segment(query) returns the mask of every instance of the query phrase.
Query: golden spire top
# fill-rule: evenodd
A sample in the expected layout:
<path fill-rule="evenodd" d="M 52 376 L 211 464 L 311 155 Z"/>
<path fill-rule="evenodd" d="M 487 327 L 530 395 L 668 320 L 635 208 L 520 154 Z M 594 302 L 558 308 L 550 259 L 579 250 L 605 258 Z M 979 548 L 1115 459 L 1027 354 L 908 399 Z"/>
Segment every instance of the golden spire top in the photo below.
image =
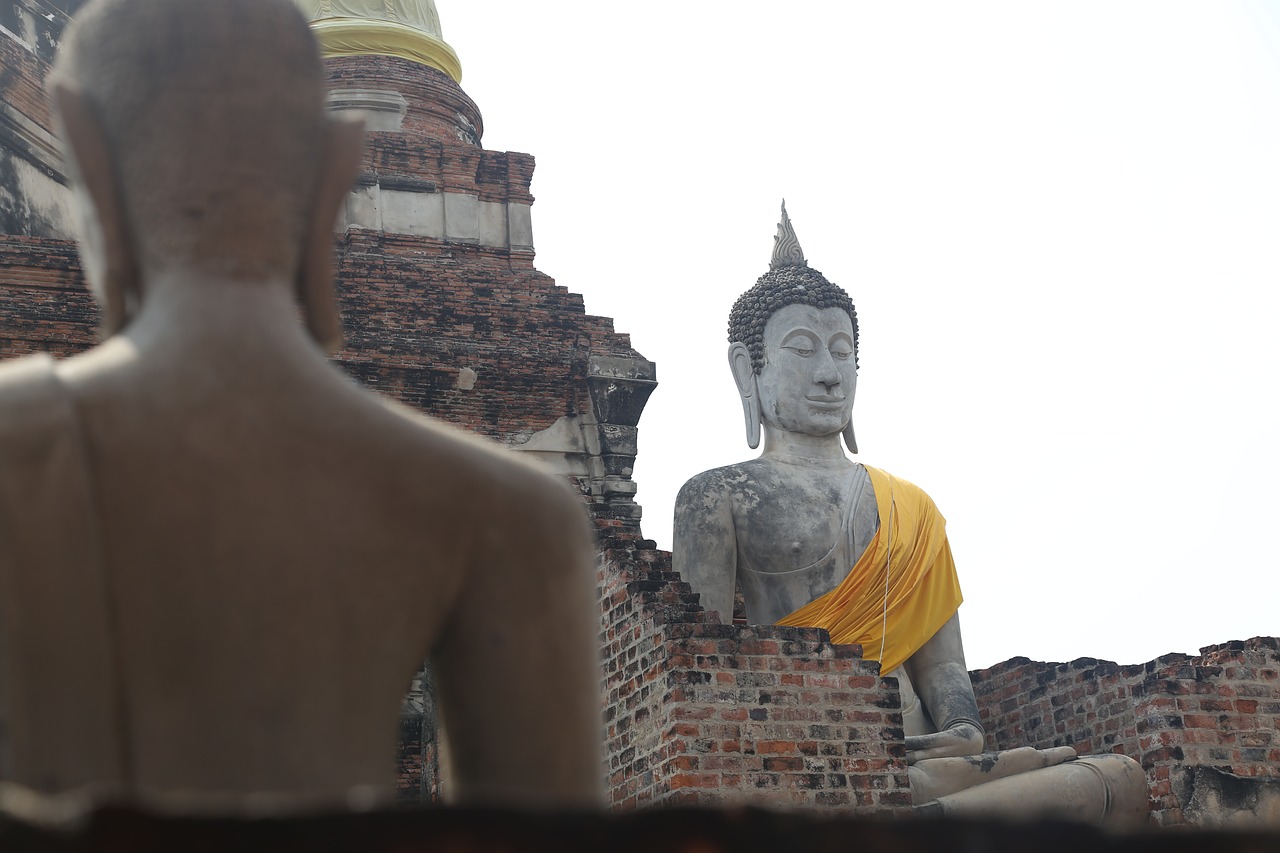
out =
<path fill-rule="evenodd" d="M 433 0 L 293 0 L 308 20 L 325 57 L 364 55 L 389 55 L 414 61 L 442 71 L 456 82 L 461 82 L 461 65 L 456 54 L 443 38 L 439 17 Z"/>

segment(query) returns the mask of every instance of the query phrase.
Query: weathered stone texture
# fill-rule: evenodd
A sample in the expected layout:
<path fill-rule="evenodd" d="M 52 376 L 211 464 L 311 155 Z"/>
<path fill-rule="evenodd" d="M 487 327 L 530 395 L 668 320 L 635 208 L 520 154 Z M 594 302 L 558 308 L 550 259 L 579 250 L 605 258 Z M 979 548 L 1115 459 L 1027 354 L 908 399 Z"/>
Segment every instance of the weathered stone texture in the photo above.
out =
<path fill-rule="evenodd" d="M 1280 779 L 1280 639 L 1263 637 L 1206 647 L 1198 656 L 1168 655 L 1143 665 L 1127 666 L 1085 658 L 1065 664 L 1037 663 L 1021 657 L 972 674 L 990 749 L 1071 745 L 1080 753 L 1119 752 L 1137 759 L 1146 771 L 1150 788 L 1152 818 L 1159 826 L 1201 822 L 1186 813 L 1176 789 L 1186 781 L 1181 777 L 1196 767 L 1212 768 L 1240 778 Z"/>

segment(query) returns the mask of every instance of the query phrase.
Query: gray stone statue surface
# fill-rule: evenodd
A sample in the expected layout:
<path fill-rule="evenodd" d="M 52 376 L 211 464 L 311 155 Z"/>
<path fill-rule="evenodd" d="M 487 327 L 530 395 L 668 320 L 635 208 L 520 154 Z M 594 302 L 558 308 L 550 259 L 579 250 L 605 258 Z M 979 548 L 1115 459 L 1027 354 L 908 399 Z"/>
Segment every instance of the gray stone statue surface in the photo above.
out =
<path fill-rule="evenodd" d="M 105 342 L 63 363 L 36 356 L 0 368 L 0 778 L 44 791 L 103 789 L 137 797 L 178 794 L 231 799 L 277 794 L 290 802 L 343 803 L 351 791 L 391 794 L 400 700 L 424 655 L 433 661 L 453 768 L 448 793 L 456 802 L 582 808 L 600 803 L 597 619 L 587 523 L 579 501 L 560 483 L 506 452 L 363 391 L 324 356 L 340 335 L 331 279 L 333 224 L 358 165 L 361 129 L 326 118 L 322 64 L 309 28 L 290 0 L 91 0 L 68 30 L 50 84 L 72 167 L 86 278 L 103 307 Z"/>
<path fill-rule="evenodd" d="M 770 270 L 734 304 L 729 323 L 729 364 L 741 397 L 749 446 L 765 445 L 759 458 L 698 474 L 686 483 L 676 500 L 673 566 L 700 594 L 705 607 L 727 618 L 732 611 L 735 580 L 742 588 L 749 622 L 824 627 L 836 642 L 856 642 L 899 682 L 913 797 L 919 807 L 963 814 L 1054 814 L 1067 817 L 1135 821 L 1145 816 L 1145 780 L 1136 762 L 1118 755 L 1077 760 L 1072 749 L 1025 749 L 982 755 L 984 737 L 964 658 L 958 608 L 962 598 L 941 515 L 926 494 L 913 484 L 847 458 L 840 441 L 857 453 L 851 416 L 857 380 L 858 317 L 847 294 L 806 263 L 784 207 Z"/>

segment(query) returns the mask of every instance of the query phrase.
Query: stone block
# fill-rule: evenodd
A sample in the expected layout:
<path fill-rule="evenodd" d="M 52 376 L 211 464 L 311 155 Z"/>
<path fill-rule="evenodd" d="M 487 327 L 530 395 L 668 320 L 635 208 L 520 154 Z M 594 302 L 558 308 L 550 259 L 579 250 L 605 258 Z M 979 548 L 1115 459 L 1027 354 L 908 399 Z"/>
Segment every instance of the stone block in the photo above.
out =
<path fill-rule="evenodd" d="M 534 249 L 531 210 L 531 205 L 519 203 L 507 203 L 507 217 L 509 233 L 508 238 L 508 245 L 512 248 Z"/>
<path fill-rule="evenodd" d="M 480 240 L 480 202 L 478 196 L 466 193 L 447 192 L 443 194 L 444 204 L 444 236 L 447 241 L 452 242 L 478 244 Z"/>
<path fill-rule="evenodd" d="M 478 206 L 477 221 L 477 238 L 480 245 L 496 248 L 508 248 L 507 205 L 495 202 L 481 201 Z"/>
<path fill-rule="evenodd" d="M 439 193 L 426 193 L 397 190 L 380 189 L 381 230 L 391 233 L 441 238 L 445 233 L 446 209 L 445 196 Z"/>

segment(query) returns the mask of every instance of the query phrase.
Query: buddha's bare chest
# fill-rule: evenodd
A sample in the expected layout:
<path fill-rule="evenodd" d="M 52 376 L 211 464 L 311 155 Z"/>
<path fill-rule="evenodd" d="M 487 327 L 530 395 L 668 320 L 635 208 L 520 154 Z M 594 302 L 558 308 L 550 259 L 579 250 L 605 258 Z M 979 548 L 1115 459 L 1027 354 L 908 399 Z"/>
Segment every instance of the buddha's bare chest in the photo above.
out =
<path fill-rule="evenodd" d="M 738 579 L 745 595 L 749 619 L 754 622 L 774 622 L 839 585 L 874 536 L 878 523 L 875 495 L 864 469 L 856 468 L 787 477 L 788 471 L 766 471 L 741 491 L 735 507 L 738 554 Z"/>

